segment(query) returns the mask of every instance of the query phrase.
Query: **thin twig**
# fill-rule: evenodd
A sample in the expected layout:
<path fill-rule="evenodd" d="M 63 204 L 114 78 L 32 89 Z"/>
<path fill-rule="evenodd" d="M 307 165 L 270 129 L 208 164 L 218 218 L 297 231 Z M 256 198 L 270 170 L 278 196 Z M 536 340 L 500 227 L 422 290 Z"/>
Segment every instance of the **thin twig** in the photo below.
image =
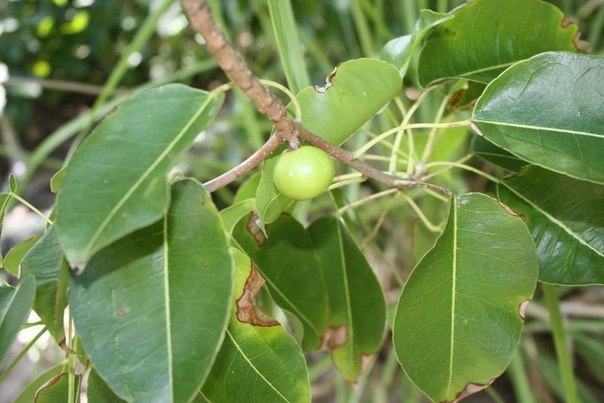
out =
<path fill-rule="evenodd" d="M 230 183 L 238 179 L 262 163 L 267 158 L 268 158 L 277 147 L 282 144 L 280 139 L 276 136 L 271 136 L 266 143 L 249 157 L 241 163 L 228 171 L 209 181 L 204 183 L 204 187 L 210 192 L 213 192 Z"/>
<path fill-rule="evenodd" d="M 288 116 L 285 107 L 281 101 L 265 87 L 249 68 L 244 60 L 237 52 L 217 24 L 206 1 L 192 0 L 182 0 L 182 4 L 193 27 L 205 38 L 207 49 L 217 61 L 220 67 L 255 104 L 259 112 L 267 116 L 273 123 L 276 135 L 288 142 L 291 148 L 298 148 L 298 138 L 295 124 Z"/>

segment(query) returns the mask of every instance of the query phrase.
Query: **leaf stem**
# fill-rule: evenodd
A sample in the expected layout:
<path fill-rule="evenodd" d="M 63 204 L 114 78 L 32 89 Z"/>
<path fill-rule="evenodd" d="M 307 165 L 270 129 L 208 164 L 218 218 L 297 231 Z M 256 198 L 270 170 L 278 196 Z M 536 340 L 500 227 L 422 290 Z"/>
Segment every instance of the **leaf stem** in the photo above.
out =
<path fill-rule="evenodd" d="M 571 359 L 571 355 L 567 343 L 563 320 L 560 309 L 558 296 L 556 286 L 542 283 L 542 289 L 545 302 L 549 311 L 550 324 L 554 340 L 554 342 L 559 368 L 564 388 L 565 400 L 568 403 L 579 403 L 577 389 Z"/>
<path fill-rule="evenodd" d="M 4 371 L 0 375 L 0 385 L 20 361 L 24 356 L 33 346 L 37 341 L 47 330 L 45 326 L 24 348 Z"/>
<path fill-rule="evenodd" d="M 472 172 L 485 178 L 497 184 L 501 182 L 500 179 L 474 167 L 462 163 L 473 157 L 472 155 L 468 155 L 459 160 L 460 162 L 447 161 L 445 162 L 438 162 L 428 163 L 424 165 L 424 169 L 426 169 L 439 166 L 443 166 L 447 169 L 454 167 L 466 170 Z M 426 180 L 432 177 L 436 176 L 441 173 L 440 171 L 428 174 L 422 177 L 423 180 Z"/>
<path fill-rule="evenodd" d="M 46 216 L 39 210 L 37 208 L 17 194 L 11 191 L 9 194 L 12 198 L 16 200 L 25 206 L 39 216 L 46 221 L 48 225 L 52 225 L 53 221 L 51 220 Z"/>

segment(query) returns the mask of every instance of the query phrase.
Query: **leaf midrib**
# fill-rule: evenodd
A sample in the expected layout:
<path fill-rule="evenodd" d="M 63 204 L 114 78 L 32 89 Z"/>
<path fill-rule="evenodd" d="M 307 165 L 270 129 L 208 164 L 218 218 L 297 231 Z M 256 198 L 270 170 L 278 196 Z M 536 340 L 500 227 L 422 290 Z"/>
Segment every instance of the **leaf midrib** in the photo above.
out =
<path fill-rule="evenodd" d="M 532 200 L 528 199 L 511 187 L 505 182 L 499 182 L 503 186 L 526 203 L 553 223 L 556 224 L 566 232 L 570 236 L 578 242 L 598 255 L 604 258 L 604 254 L 593 247 L 576 234 L 567 226 L 563 222 L 558 220 L 546 211 L 541 208 L 540 205 L 534 203 Z"/>
<path fill-rule="evenodd" d="M 245 353 L 239 346 L 229 329 L 227 327 L 226 333 L 229 337 L 233 343 L 233 344 L 239 353 L 246 362 L 263 381 L 282 398 L 285 402 L 291 402 L 286 397 L 282 395 L 280 391 L 274 387 L 268 379 L 264 377 L 260 370 L 255 366 Z"/>
<path fill-rule="evenodd" d="M 511 127 L 534 130 L 543 130 L 567 134 L 572 134 L 584 136 L 600 138 L 604 138 L 604 134 L 596 133 L 567 129 L 545 126 L 540 126 L 525 124 L 510 122 L 498 121 L 492 120 L 478 119 L 472 118 L 472 122 L 477 123 L 481 123 L 492 124 L 502 126 Z"/>
<path fill-rule="evenodd" d="M 203 112 L 210 103 L 215 98 L 213 94 L 209 93 L 201 106 L 195 114 L 191 117 L 187 123 L 169 144 L 166 148 L 153 162 L 133 185 L 110 211 L 106 218 L 101 223 L 96 231 L 91 237 L 89 243 L 83 248 L 85 259 L 89 258 L 90 252 L 102 233 L 121 208 L 131 197 L 138 189 L 146 179 L 150 176 L 153 171 L 173 149 Z"/>
<path fill-rule="evenodd" d="M 457 245 L 458 241 L 457 236 L 458 222 L 458 216 L 457 201 L 455 197 L 451 202 L 452 203 L 453 223 L 453 255 L 452 278 L 451 301 L 451 320 L 450 324 L 451 328 L 450 350 L 449 361 L 449 371 L 447 385 L 447 396 L 452 389 L 452 381 L 454 370 L 453 366 L 454 358 L 455 322 L 456 285 L 457 263 Z"/>

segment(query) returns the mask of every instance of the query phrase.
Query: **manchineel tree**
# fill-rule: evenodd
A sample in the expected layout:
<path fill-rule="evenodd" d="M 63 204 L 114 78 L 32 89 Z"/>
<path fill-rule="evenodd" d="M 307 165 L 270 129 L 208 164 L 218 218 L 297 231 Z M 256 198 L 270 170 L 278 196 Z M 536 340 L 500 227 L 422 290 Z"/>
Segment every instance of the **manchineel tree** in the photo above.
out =
<path fill-rule="evenodd" d="M 510 366 L 517 369 L 526 308 L 538 285 L 549 310 L 564 401 L 592 401 L 593 397 L 575 378 L 558 302 L 558 286 L 604 284 L 604 58 L 588 55 L 577 29 L 556 7 L 538 0 L 475 0 L 446 14 L 422 10 L 413 32 L 385 43 L 379 57 L 348 60 L 336 66 L 322 86 L 307 86 L 304 71 L 290 64 L 301 52 L 284 37 L 278 39 L 289 88 L 257 78 L 222 32 L 205 0 L 182 0 L 190 25 L 204 37 L 205 45 L 231 81 L 208 92 L 177 83 L 144 90 L 123 101 L 101 121 L 51 181 L 57 200 L 46 231 L 30 243 L 20 262 L 19 285 L 0 287 L 0 358 L 4 356 L 32 308 L 68 357 L 38 380 L 44 386 L 26 388 L 17 401 L 78 401 L 84 375 L 88 401 L 177 402 L 311 402 L 308 354 L 326 349 L 342 378 L 361 385 L 386 348 L 392 348 L 409 380 L 432 401 L 453 402 L 486 388 Z M 246 160 L 220 176 L 204 183 L 172 171 L 201 132 L 211 127 L 229 90 L 239 88 L 274 127 L 266 142 Z M 388 298 L 370 263 L 374 260 L 359 242 L 357 209 L 367 204 L 417 217 L 417 239 L 424 238 L 421 257 L 397 294 Z M 232 204 L 218 209 L 210 194 L 235 181 L 242 183 Z M 492 186 L 471 193 L 460 171 L 486 179 Z M 271 2 L 273 24 L 286 23 L 287 3 Z M 4 210 L 15 199 L 24 203 L 12 177 L 10 191 L 1 196 Z M 438 105 L 429 121 L 419 121 L 417 112 L 426 101 Z M 403 82 L 413 73 L 421 90 L 408 100 Z M 469 163 L 476 155 L 494 165 Z M 267 88 L 279 88 L 287 103 Z M 363 181 L 370 194 L 355 191 Z M 380 219 L 365 232 L 379 231 Z"/>

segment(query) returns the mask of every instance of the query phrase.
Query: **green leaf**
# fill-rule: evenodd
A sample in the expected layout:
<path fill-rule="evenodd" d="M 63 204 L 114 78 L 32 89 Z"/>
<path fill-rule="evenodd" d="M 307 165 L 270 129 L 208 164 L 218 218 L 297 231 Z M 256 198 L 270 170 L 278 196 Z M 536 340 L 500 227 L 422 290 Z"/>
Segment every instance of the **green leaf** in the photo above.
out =
<path fill-rule="evenodd" d="M 64 338 L 64 310 L 67 304 L 67 286 L 69 278 L 69 270 L 63 257 L 59 243 L 55 225 L 49 228 L 29 251 L 22 261 L 23 274 L 30 274 L 34 276 L 36 281 L 36 296 L 33 308 L 56 341 L 61 342 Z"/>
<path fill-rule="evenodd" d="M 9 250 L 4 258 L 4 265 L 6 270 L 14 276 L 18 276 L 21 263 L 24 257 L 32 247 L 33 247 L 40 237 L 41 235 L 37 234 L 16 245 Z"/>
<path fill-rule="evenodd" d="M 216 113 L 222 98 L 205 92 L 178 84 L 172 84 L 141 92 L 118 106 L 116 111 L 105 118 L 87 140 L 83 142 L 65 169 L 65 176 L 57 196 L 56 221 L 59 238 L 70 265 L 82 268 L 95 252 L 124 236 L 161 219 L 167 209 L 169 198 L 167 175 L 169 170 Z"/>
<path fill-rule="evenodd" d="M 539 280 L 548 283 L 570 285 L 595 284 L 604 284 L 604 218 L 603 210 L 604 202 L 604 186 L 581 181 L 534 166 L 529 166 L 519 174 L 504 181 L 498 187 L 498 197 L 516 212 L 523 216 L 536 244 L 540 270 Z"/>
<path fill-rule="evenodd" d="M 342 143 L 354 133 L 401 91 L 402 81 L 398 71 L 392 64 L 376 59 L 356 59 L 339 64 L 328 77 L 325 87 L 308 87 L 302 90 L 296 97 L 302 110 L 301 124 L 307 129 L 331 143 L 338 145 Z"/>
<path fill-rule="evenodd" d="M 583 46 L 577 43 L 578 27 L 567 19 L 559 9 L 552 5 L 538 0 L 474 0 L 451 12 L 455 18 L 439 25 L 427 36 L 425 44 L 420 56 L 418 70 L 420 82 L 425 85 L 437 80 L 454 77 L 486 82 L 491 81 L 506 68 L 519 61 L 545 51 L 563 50 L 574 51 Z"/>
<path fill-rule="evenodd" d="M 236 203 L 220 211 L 221 220 L 222 220 L 225 231 L 230 233 L 238 222 L 244 217 L 248 216 L 250 213 L 256 209 L 256 204 L 255 199 L 251 198 L 250 199 L 246 199 Z"/>
<path fill-rule="evenodd" d="M 162 221 L 138 231 L 104 249 L 89 262 L 90 269 L 79 276 L 73 276 L 69 290 L 69 300 L 77 331 L 94 367 L 115 393 L 125 400 L 175 402 L 191 400 L 207 375 L 224 334 L 228 318 L 231 295 L 232 262 L 227 242 L 217 211 L 204 187 L 193 180 L 182 180 L 173 184 L 171 205 L 167 215 Z"/>
<path fill-rule="evenodd" d="M 434 401 L 454 401 L 484 388 L 504 371 L 514 354 L 521 335 L 523 304 L 532 297 L 538 274 L 536 253 L 529 232 L 520 219 L 503 208 L 494 200 L 484 194 L 465 194 L 456 197 L 451 203 L 447 226 L 435 245 L 417 265 L 406 282 L 397 306 L 393 328 L 393 341 L 398 358 L 412 382 Z"/>
<path fill-rule="evenodd" d="M 9 186 L 9 191 L 12 193 L 17 193 L 18 189 L 18 182 L 14 174 L 12 173 L 10 173 L 8 178 Z"/>
<path fill-rule="evenodd" d="M 519 63 L 508 69 L 488 86 L 476 105 L 472 119 L 475 130 L 488 140 L 522 159 L 543 167 L 581 179 L 604 184 L 604 105 L 602 98 L 604 91 L 604 57 L 582 55 L 566 52 L 548 52 Z"/>
<path fill-rule="evenodd" d="M 524 167 L 527 163 L 509 152 L 497 146 L 484 138 L 480 136 L 473 136 L 471 143 L 471 147 L 473 153 L 490 162 L 511 171 L 518 171 Z"/>
<path fill-rule="evenodd" d="M 282 213 L 286 211 L 295 205 L 295 201 L 284 196 L 276 190 L 273 180 L 274 167 L 277 161 L 277 158 L 270 158 L 264 161 L 261 175 L 256 193 L 256 204 L 260 220 L 264 224 L 272 223 L 280 217 Z"/>
<path fill-rule="evenodd" d="M 401 77 L 405 76 L 411 60 L 417 47 L 434 26 L 435 26 L 454 17 L 450 14 L 442 13 L 438 13 L 431 10 L 422 9 L 418 19 L 411 34 L 406 35 L 390 40 L 383 48 L 380 53 L 380 58 L 398 67 Z"/>
<path fill-rule="evenodd" d="M 37 392 L 41 387 L 52 379 L 62 373 L 63 367 L 63 362 L 50 368 L 33 380 L 25 387 L 21 390 L 19 394 L 13 403 L 31 403 L 35 401 L 35 397 Z"/>
<path fill-rule="evenodd" d="M 296 93 L 301 89 L 309 85 L 308 71 L 302 50 L 303 45 L 298 36 L 298 32 L 297 25 L 290 0 L 269 0 L 268 3 L 271 22 L 284 73 L 290 90 Z"/>
<path fill-rule="evenodd" d="M 8 193 L 0 193 L 0 233 L 2 233 L 5 213 L 6 208 L 10 199 L 10 194 Z M 0 268 L 4 268 L 4 261 L 2 252 L 0 249 Z"/>
<path fill-rule="evenodd" d="M 311 351 L 319 348 L 325 331 L 327 327 L 328 315 L 328 304 L 326 287 L 312 241 L 306 230 L 300 223 L 290 216 L 284 215 L 273 223 L 266 226 L 267 239 L 259 229 L 254 226 L 255 219 L 253 214 L 249 220 L 241 220 L 237 225 L 233 233 L 235 239 L 256 265 L 266 282 L 267 287 L 274 301 L 282 308 L 296 316 L 302 324 L 304 331 L 302 345 L 304 350 Z M 256 238 L 249 232 L 252 227 Z"/>
<path fill-rule="evenodd" d="M 355 381 L 362 371 L 364 361 L 379 350 L 384 333 L 386 321 L 386 309 L 382 289 L 365 257 L 342 222 L 334 217 L 324 217 L 313 222 L 308 230 L 316 249 L 327 287 L 330 312 L 329 329 L 327 337 L 327 347 L 331 350 L 334 363 L 348 381 Z"/>
<path fill-rule="evenodd" d="M 119 397 L 111 390 L 107 384 L 99 375 L 93 367 L 89 373 L 86 392 L 87 397 L 89 402 L 94 403 L 120 403 L 126 401 Z"/>
<path fill-rule="evenodd" d="M 202 391 L 207 400 L 217 403 L 246 403 L 251 401 L 264 402 L 310 402 L 310 385 L 304 357 L 298 345 L 279 323 L 265 320 L 263 324 L 242 320 L 259 314 L 253 301 L 255 293 L 262 285 L 260 277 L 253 274 L 252 265 L 248 257 L 238 250 L 233 250 L 236 269 L 234 298 L 232 314 L 223 344 Z"/>
<path fill-rule="evenodd" d="M 0 362 L 2 362 L 12 343 L 16 335 L 27 318 L 31 310 L 35 295 L 36 286 L 34 277 L 30 275 L 27 275 L 22 278 L 18 287 L 14 288 L 12 287 L 0 286 Z"/>
<path fill-rule="evenodd" d="M 69 391 L 69 378 L 68 373 L 64 372 L 55 376 L 51 379 L 36 392 L 34 403 L 49 403 L 64 402 L 68 401 Z M 79 384 L 81 380 L 81 376 L 75 374 L 74 378 L 76 384 Z"/>
<path fill-rule="evenodd" d="M 257 172 L 252 175 L 245 181 L 241 185 L 237 190 L 232 204 L 236 204 L 247 199 L 254 198 L 256 194 L 260 181 L 261 177 L 261 172 Z"/>

